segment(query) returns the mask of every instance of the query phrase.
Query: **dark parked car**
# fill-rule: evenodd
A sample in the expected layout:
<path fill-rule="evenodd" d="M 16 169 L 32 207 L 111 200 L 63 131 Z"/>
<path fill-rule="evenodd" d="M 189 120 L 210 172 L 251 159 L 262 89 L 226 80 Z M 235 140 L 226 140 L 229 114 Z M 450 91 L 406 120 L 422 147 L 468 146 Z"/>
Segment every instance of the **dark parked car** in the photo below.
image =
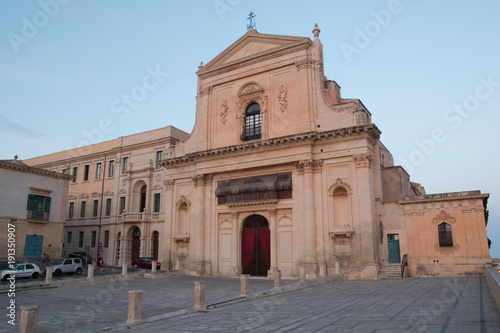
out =
<path fill-rule="evenodd" d="M 67 256 L 70 258 L 80 258 L 82 261 L 83 265 L 92 264 L 92 256 L 89 254 L 85 252 L 78 251 L 74 251 Z"/>
<path fill-rule="evenodd" d="M 132 261 L 132 266 L 134 266 L 136 268 L 142 268 L 151 269 L 152 267 L 152 258 L 142 257 Z M 160 269 L 161 263 L 157 262 L 157 266 L 156 264 L 157 269 Z"/>

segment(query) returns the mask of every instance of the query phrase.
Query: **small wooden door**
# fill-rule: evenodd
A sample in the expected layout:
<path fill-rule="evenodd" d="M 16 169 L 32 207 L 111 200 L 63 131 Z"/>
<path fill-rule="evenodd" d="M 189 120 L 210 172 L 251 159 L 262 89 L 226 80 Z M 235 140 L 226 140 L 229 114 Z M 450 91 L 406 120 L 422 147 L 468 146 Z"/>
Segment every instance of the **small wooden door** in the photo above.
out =
<path fill-rule="evenodd" d="M 388 247 L 389 259 L 389 263 L 400 263 L 400 254 L 399 235 L 397 234 L 389 234 L 387 235 L 388 239 Z"/>
<path fill-rule="evenodd" d="M 140 248 L 141 242 L 140 240 L 141 232 L 139 228 L 136 228 L 133 233 L 131 259 L 134 260 L 138 259 L 140 255 Z"/>
<path fill-rule="evenodd" d="M 24 257 L 27 258 L 36 258 L 36 259 L 40 258 L 42 254 L 43 236 L 31 235 L 26 235 L 25 247 L 24 252 Z"/>

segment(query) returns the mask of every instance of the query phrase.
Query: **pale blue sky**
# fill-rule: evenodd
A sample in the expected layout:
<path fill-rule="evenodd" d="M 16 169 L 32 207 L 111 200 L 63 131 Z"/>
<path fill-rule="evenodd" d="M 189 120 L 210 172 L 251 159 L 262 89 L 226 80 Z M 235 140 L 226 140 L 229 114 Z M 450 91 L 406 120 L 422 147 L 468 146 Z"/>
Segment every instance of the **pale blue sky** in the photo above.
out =
<path fill-rule="evenodd" d="M 257 30 L 264 33 L 312 37 L 314 22 L 319 24 L 325 59 L 325 74 L 341 86 L 343 98 L 360 98 L 372 114 L 374 123 L 382 130 L 381 140 L 411 175 L 413 181 L 422 183 L 429 193 L 480 189 L 484 193 L 490 193 L 488 235 L 493 242 L 491 255 L 500 258 L 500 178 L 497 169 L 500 161 L 495 134 L 500 120 L 500 1 L 451 0 L 441 1 L 390 0 L 378 1 L 261 1 L 240 0 L 154 1 L 2 0 L 0 6 L 0 159 L 12 158 L 15 154 L 24 159 L 76 147 L 90 140 L 100 141 L 171 125 L 190 133 L 194 124 L 196 84 L 196 71 L 200 61 L 206 63 L 246 32 L 247 16 L 251 9 L 256 14 Z M 137 104 L 126 106 L 121 95 L 142 91 L 144 77 L 151 71 L 161 72 L 158 81 L 147 81 L 148 89 Z"/>

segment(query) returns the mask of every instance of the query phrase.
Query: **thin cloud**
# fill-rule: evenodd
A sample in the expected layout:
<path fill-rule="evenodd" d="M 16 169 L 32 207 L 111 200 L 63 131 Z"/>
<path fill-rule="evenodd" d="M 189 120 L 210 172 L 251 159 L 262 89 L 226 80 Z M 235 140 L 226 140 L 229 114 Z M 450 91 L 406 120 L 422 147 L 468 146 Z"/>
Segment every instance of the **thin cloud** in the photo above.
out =
<path fill-rule="evenodd" d="M 11 134 L 17 137 L 30 138 L 39 138 L 44 136 L 34 129 L 29 128 L 21 124 L 14 122 L 6 116 L 0 114 L 0 132 L 7 133 Z"/>

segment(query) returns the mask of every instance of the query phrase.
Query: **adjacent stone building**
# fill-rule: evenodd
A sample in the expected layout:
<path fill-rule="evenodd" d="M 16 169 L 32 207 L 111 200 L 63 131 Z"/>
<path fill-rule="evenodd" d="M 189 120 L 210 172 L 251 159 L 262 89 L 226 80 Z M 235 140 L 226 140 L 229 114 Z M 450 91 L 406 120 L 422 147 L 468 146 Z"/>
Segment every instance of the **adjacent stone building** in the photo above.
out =
<path fill-rule="evenodd" d="M 173 155 L 173 148 L 176 142 L 187 138 L 188 134 L 173 127 L 162 128 L 80 148 L 39 157 L 24 161 L 51 170 L 57 170 L 70 176 L 69 189 L 66 201 L 64 249 L 62 255 L 66 256 L 73 251 L 89 252 L 92 257 L 98 256 L 99 244 L 106 264 L 120 265 L 123 258 L 130 263 L 131 258 L 145 257 L 164 258 L 161 252 L 159 257 L 160 233 L 164 235 L 165 219 L 163 169 L 158 161 Z"/>
<path fill-rule="evenodd" d="M 50 258 L 57 258 L 61 255 L 64 224 L 66 209 L 69 177 L 63 174 L 29 166 L 16 159 L 0 161 L 0 222 L 2 226 L 0 233 L 0 254 L 1 261 L 8 261 L 8 254 L 13 255 L 17 261 L 28 260 L 39 260 L 44 253 L 48 254 Z"/>
<path fill-rule="evenodd" d="M 280 269 L 284 277 L 297 277 L 301 266 L 305 266 L 308 278 L 334 273 L 337 267 L 346 278 L 374 279 L 393 270 L 398 276 L 407 262 L 409 275 L 442 275 L 479 273 L 490 259 L 486 231 L 488 195 L 475 191 L 427 195 L 423 187 L 411 181 L 403 168 L 394 165 L 392 155 L 380 141 L 381 132 L 372 121 L 372 116 L 360 100 L 342 98 L 339 85 L 325 77 L 322 45 L 319 38 L 320 31 L 316 25 L 313 31 L 314 38 L 261 34 L 254 30 L 249 31 L 207 64 L 198 66 L 196 123 L 190 135 L 170 127 L 119 139 L 122 143 L 110 142 L 89 146 L 92 153 L 81 155 L 75 150 L 28 160 L 28 164 L 55 170 L 89 167 L 90 174 L 95 164 L 114 160 L 115 178 L 101 190 L 97 186 L 71 183 L 68 204 L 80 202 L 111 201 L 110 216 L 98 212 L 91 227 L 87 220 L 67 219 L 66 231 L 100 227 L 108 231 L 106 259 L 115 264 L 141 256 L 152 256 L 187 274 L 232 276 L 242 274 L 266 276 L 274 269 Z"/>

